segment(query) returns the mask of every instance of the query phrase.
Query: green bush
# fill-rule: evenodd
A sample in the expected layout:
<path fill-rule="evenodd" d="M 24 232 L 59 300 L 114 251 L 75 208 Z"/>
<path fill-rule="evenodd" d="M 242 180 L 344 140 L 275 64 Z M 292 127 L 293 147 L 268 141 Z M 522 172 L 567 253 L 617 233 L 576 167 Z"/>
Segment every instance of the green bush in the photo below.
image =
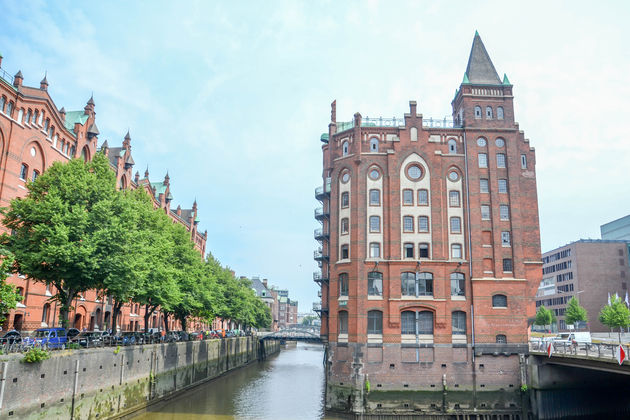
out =
<path fill-rule="evenodd" d="M 524 384 L 520 386 L 520 388 L 522 392 L 527 392 L 528 390 L 528 385 Z"/>
<path fill-rule="evenodd" d="M 77 343 L 69 343 L 66 348 L 69 349 L 80 349 L 80 345 Z"/>
<path fill-rule="evenodd" d="M 33 347 L 28 350 L 25 354 L 21 362 L 28 363 L 38 363 L 42 361 L 50 358 L 50 353 L 46 350 L 37 347 Z"/>

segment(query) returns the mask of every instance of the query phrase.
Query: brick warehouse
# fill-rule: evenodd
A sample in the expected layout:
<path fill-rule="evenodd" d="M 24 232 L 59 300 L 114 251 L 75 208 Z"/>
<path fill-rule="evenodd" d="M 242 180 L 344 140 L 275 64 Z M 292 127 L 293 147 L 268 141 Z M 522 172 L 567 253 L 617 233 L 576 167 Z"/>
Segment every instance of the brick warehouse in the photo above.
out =
<path fill-rule="evenodd" d="M 169 176 L 157 182 L 150 182 L 147 168 L 142 179 L 137 171 L 133 174 L 132 170 L 135 163 L 131 153 L 131 138 L 128 132 L 124 138 L 121 147 L 109 147 L 107 140 L 97 150 L 99 131 L 97 127 L 94 99 L 90 98 L 83 110 L 66 112 L 64 108 L 58 109 L 48 92 L 48 82 L 45 76 L 38 88 L 23 85 L 23 76 L 20 70 L 14 77 L 2 69 L 2 57 L 0 56 L 0 199 L 2 207 L 6 207 L 13 198 L 26 196 L 26 182 L 33 180 L 55 161 L 65 161 L 79 157 L 88 161 L 99 150 L 108 156 L 112 169 L 116 174 L 118 188 L 143 188 L 152 196 L 155 208 L 159 208 L 190 232 L 191 239 L 201 255 L 205 254 L 207 232 L 198 233 L 197 203 L 191 209 L 171 208 L 172 197 Z M 29 331 L 41 327 L 57 325 L 59 317 L 56 303 L 48 301 L 54 291 L 48 290 L 45 285 L 21 276 L 11 276 L 8 282 L 16 285 L 24 300 L 10 314 L 2 328 Z M 78 297 L 73 305 L 75 309 L 70 314 L 70 325 L 80 329 L 111 329 L 112 299 L 101 296 L 95 290 Z M 126 304 L 121 311 L 118 328 L 125 330 L 138 330 L 144 328 L 144 308 L 137 304 Z M 163 319 L 155 312 L 149 323 L 149 328 L 163 325 Z M 177 321 L 171 320 L 170 328 L 177 327 Z M 201 326 L 193 323 L 192 328 Z"/>
<path fill-rule="evenodd" d="M 322 270 L 313 276 L 321 286 L 322 337 L 327 343 L 327 408 L 360 412 L 386 413 L 490 410 L 520 416 L 523 410 L 519 388 L 523 382 L 523 354 L 527 353 L 528 319 L 535 316 L 534 296 L 541 279 L 541 260 L 534 150 L 514 120 L 512 87 L 506 75 L 500 79 L 479 35 L 475 34 L 465 76 L 452 102 L 453 121 L 423 119 L 415 102 L 410 102 L 410 112 L 400 119 L 367 119 L 356 113 L 352 122 L 336 122 L 336 103 L 333 102 L 328 134 L 323 134 L 323 185 L 314 193 L 323 206 L 314 212 L 323 227 L 314 233 L 321 246 L 314 255 Z"/>

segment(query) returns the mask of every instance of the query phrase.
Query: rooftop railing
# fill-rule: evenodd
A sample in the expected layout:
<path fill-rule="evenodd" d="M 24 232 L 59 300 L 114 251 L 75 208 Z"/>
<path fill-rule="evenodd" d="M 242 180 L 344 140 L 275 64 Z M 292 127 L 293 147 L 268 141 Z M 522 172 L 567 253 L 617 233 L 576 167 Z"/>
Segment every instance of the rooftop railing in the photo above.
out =
<path fill-rule="evenodd" d="M 405 127 L 405 119 L 396 117 L 388 118 L 379 117 L 377 118 L 363 117 L 361 123 L 361 127 L 390 127 L 394 128 L 401 127 Z M 427 118 L 423 118 L 422 123 L 423 127 L 428 128 L 454 128 L 462 126 L 454 123 L 453 118 L 445 117 L 441 119 Z M 354 121 L 347 122 L 337 122 L 337 132 L 348 130 L 354 127 Z"/>
<path fill-rule="evenodd" d="M 0 77 L 10 84 L 13 85 L 14 81 L 14 77 L 10 75 L 10 74 L 0 67 Z"/>

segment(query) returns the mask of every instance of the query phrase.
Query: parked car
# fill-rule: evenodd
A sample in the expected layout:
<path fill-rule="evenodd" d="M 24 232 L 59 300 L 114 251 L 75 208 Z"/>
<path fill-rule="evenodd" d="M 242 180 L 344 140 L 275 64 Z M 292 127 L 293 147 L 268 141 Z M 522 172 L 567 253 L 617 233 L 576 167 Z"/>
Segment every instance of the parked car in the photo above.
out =
<path fill-rule="evenodd" d="M 592 344 L 592 341 L 590 332 L 572 332 L 568 333 L 561 333 L 554 337 L 553 342 L 557 344 L 562 344 L 562 343 L 578 345 L 581 344 Z"/>
<path fill-rule="evenodd" d="M 8 344 L 10 345 L 15 343 L 19 343 L 23 340 L 22 339 L 21 333 L 15 330 L 11 330 L 7 332 L 1 337 L 0 338 L 0 344 L 5 345 L 3 344 Z"/>
<path fill-rule="evenodd" d="M 27 347 L 39 346 L 44 347 L 61 349 L 65 349 L 68 340 L 65 328 L 42 328 L 35 330 L 31 336 L 23 338 L 23 344 Z"/>
<path fill-rule="evenodd" d="M 67 334 L 68 340 L 70 340 L 80 334 L 81 331 L 79 329 L 75 328 L 71 328 L 67 330 Z"/>
<path fill-rule="evenodd" d="M 180 337 L 178 333 L 175 331 L 168 331 L 164 337 L 164 341 L 167 342 L 175 342 L 180 341 Z"/>
<path fill-rule="evenodd" d="M 106 331 L 86 331 L 82 332 L 69 340 L 78 344 L 83 347 L 101 347 L 105 345 L 109 335 Z"/>

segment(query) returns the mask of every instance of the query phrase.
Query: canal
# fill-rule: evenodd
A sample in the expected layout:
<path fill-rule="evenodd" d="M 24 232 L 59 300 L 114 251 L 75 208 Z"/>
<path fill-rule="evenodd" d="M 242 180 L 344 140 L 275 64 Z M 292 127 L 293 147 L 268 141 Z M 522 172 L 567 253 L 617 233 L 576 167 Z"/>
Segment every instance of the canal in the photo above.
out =
<path fill-rule="evenodd" d="M 147 412 L 134 417 L 133 420 L 182 420 L 186 419 L 215 420 L 243 419 L 248 420 L 283 420 L 339 420 L 343 418 L 324 413 L 324 403 L 325 381 L 323 363 L 323 346 L 315 344 L 298 343 L 296 347 L 281 350 L 279 354 L 270 357 L 267 361 L 257 363 L 238 369 L 200 386 L 181 396 L 149 408 Z"/>

